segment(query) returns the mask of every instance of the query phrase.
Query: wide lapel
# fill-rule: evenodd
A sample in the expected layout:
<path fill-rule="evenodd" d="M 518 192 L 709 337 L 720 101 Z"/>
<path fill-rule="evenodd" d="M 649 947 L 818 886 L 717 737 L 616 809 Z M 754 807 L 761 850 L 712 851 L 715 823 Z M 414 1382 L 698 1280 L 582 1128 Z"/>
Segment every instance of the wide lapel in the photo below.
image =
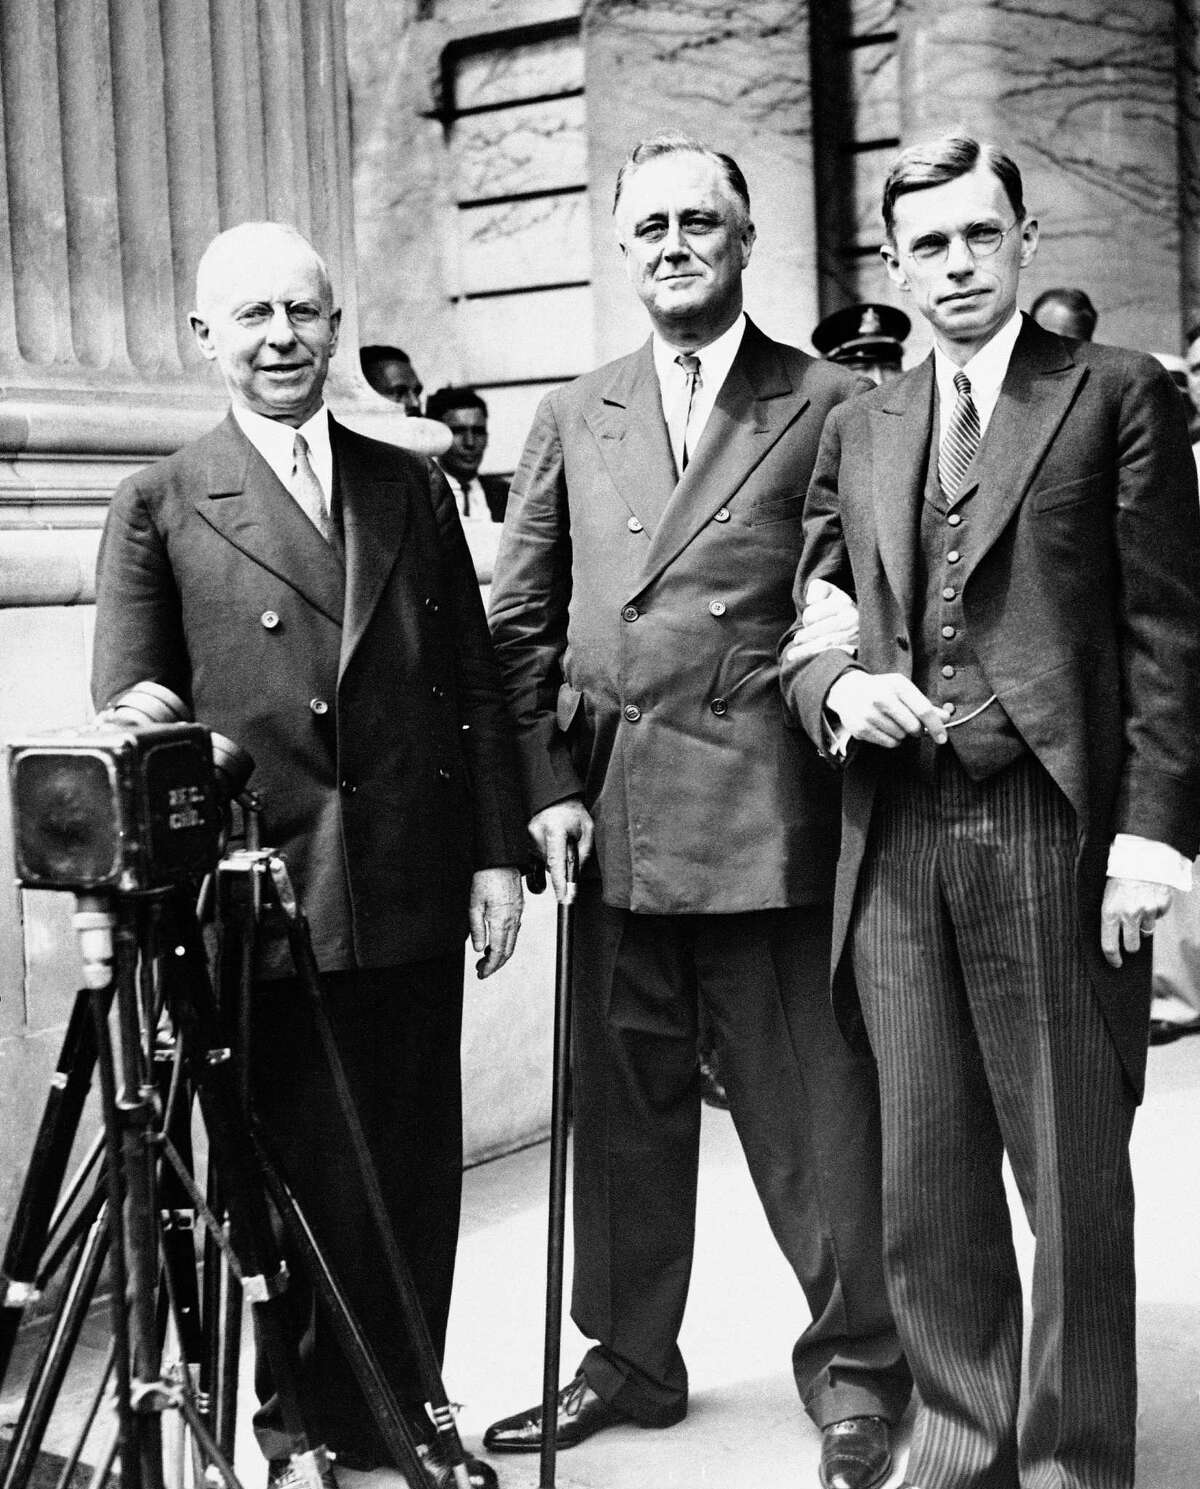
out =
<path fill-rule="evenodd" d="M 411 495 L 408 484 L 399 478 L 382 476 L 364 441 L 331 419 L 331 440 L 333 449 L 335 477 L 341 499 L 346 562 L 345 621 L 339 675 L 344 672 L 373 615 L 397 561 L 409 520 Z"/>
<path fill-rule="evenodd" d="M 1065 343 L 1025 317 L 986 436 L 961 492 L 960 501 L 978 487 L 971 504 L 974 533 L 964 580 L 988 551 L 1019 506 L 1084 377 L 1085 368 L 1075 363 Z"/>
<path fill-rule="evenodd" d="M 330 619 L 341 625 L 345 598 L 345 576 L 339 559 L 230 415 L 207 439 L 205 488 L 193 498 L 198 515 L 250 559 L 270 571 Z"/>
<path fill-rule="evenodd" d="M 913 612 L 916 554 L 920 529 L 920 511 L 933 427 L 934 387 L 933 359 L 931 355 L 908 375 L 884 387 L 882 406 L 870 410 L 871 451 L 876 529 L 881 562 L 902 614 L 909 618 Z"/>
<path fill-rule="evenodd" d="M 689 464 L 674 490 L 654 534 L 637 588 L 643 590 L 681 553 L 721 507 L 731 499 L 781 435 L 808 407 L 809 399 L 796 386 L 774 345 L 748 320 L 742 342 Z"/>
<path fill-rule="evenodd" d="M 676 471 L 662 409 L 661 394 L 649 341 L 635 353 L 619 361 L 592 406 L 584 411 L 584 418 L 593 434 L 609 477 L 630 514 L 638 519 L 650 533 L 656 529 L 676 483 Z"/>

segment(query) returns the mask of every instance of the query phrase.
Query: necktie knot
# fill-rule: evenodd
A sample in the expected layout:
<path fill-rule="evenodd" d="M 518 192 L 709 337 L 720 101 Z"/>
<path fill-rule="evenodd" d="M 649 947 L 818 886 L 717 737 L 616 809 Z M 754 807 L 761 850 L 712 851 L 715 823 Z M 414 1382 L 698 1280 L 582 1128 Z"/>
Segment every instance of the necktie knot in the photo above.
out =
<path fill-rule="evenodd" d="M 960 370 L 954 374 L 953 381 L 960 398 L 970 398 L 972 393 L 970 381 L 965 372 Z"/>
<path fill-rule="evenodd" d="M 693 381 L 698 380 L 700 367 L 700 358 L 694 354 L 681 354 L 676 355 L 675 360 L 689 379 Z"/>

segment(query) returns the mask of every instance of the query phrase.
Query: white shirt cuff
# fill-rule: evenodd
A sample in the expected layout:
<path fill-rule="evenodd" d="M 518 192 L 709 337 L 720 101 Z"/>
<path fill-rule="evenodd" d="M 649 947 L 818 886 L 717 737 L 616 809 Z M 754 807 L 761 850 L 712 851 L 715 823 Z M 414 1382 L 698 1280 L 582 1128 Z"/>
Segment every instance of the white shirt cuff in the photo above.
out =
<path fill-rule="evenodd" d="M 1111 844 L 1107 865 L 1107 875 L 1113 878 L 1138 879 L 1166 885 L 1182 892 L 1190 891 L 1193 883 L 1192 862 L 1169 845 L 1130 834 L 1117 834 Z"/>

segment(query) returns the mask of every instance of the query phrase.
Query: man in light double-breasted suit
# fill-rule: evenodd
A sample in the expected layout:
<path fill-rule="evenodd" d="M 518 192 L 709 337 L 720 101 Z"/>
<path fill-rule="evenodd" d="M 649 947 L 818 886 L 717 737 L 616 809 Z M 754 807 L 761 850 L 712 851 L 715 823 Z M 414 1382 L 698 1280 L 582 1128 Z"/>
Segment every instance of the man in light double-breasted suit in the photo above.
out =
<path fill-rule="evenodd" d="M 686 1412 L 688 1379 L 677 1343 L 692 1258 L 700 1109 L 695 1040 L 700 1012 L 711 1019 L 734 1120 L 771 1226 L 804 1288 L 813 1317 L 794 1348 L 794 1373 L 807 1411 L 823 1432 L 822 1482 L 837 1489 L 865 1489 L 887 1473 L 890 1426 L 902 1412 L 910 1387 L 884 1296 L 878 1228 L 877 1109 L 872 1065 L 841 1043 L 824 987 L 838 807 L 811 746 L 783 721 L 774 646 L 788 620 L 791 573 L 799 554 L 802 504 L 825 415 L 857 389 L 850 374 L 769 339 L 742 314 L 741 278 L 754 241 L 746 184 L 735 162 L 691 141 L 666 137 L 638 146 L 619 177 L 615 217 L 620 246 L 655 333 L 643 348 L 553 393 L 543 402 L 514 480 L 493 590 L 492 630 L 517 725 L 534 835 L 558 884 L 568 837 L 588 856 L 580 892 L 575 1014 L 575 1322 L 597 1341 L 560 1397 L 558 1441 L 567 1446 L 616 1421 L 666 1427 Z M 539 1409 L 494 1423 L 484 1440 L 495 1452 L 537 1449 L 542 1435 Z"/>
<path fill-rule="evenodd" d="M 457 1237 L 461 1172 L 460 1040 L 463 940 L 469 926 L 486 977 L 509 957 L 519 922 L 525 837 L 508 722 L 474 573 L 451 495 L 433 464 L 347 430 L 329 416 L 322 393 L 340 322 L 323 262 L 293 229 L 258 222 L 219 235 L 200 261 L 193 326 L 203 352 L 218 364 L 233 405 L 225 422 L 198 441 L 123 483 L 114 496 L 100 555 L 93 691 L 100 707 L 143 678 L 162 682 L 186 699 L 200 721 L 244 746 L 257 762 L 252 784 L 262 798 L 264 840 L 284 856 L 311 925 L 323 992 L 398 1238 L 407 1254 L 436 1347 L 444 1340 Z M 450 1474 L 429 1438 L 424 1389 L 387 1288 L 387 1269 L 370 1257 L 370 1224 L 313 1028 L 278 938 L 266 944 L 251 1008 L 250 1078 L 254 1107 L 419 1436 L 431 1485 Z M 372 1467 L 387 1455 L 326 1319 L 293 1291 L 301 1403 L 310 1440 L 328 1445 L 349 1466 Z M 256 1422 L 274 1486 L 292 1483 L 295 1437 L 277 1400 L 269 1397 Z M 474 1482 L 496 1482 L 491 1469 L 472 1460 Z"/>
<path fill-rule="evenodd" d="M 886 180 L 883 208 L 887 270 L 931 324 L 935 352 L 903 378 L 835 412 L 827 424 L 807 506 L 798 595 L 815 579 L 853 593 L 861 611 L 857 662 L 844 652 L 784 656 L 785 693 L 814 740 L 836 754 L 846 745 L 843 836 L 834 927 L 835 998 L 848 1027 L 863 1022 L 879 1065 L 883 1121 L 885 1246 L 893 1307 L 922 1401 L 907 1476 L 919 1489 L 1126 1489 L 1133 1484 L 1136 1405 L 1132 1184 L 1127 1144 L 1146 1066 L 1151 932 L 1175 885 L 1186 886 L 1200 825 L 1200 556 L 1196 481 L 1178 392 L 1152 357 L 1051 335 L 1017 312 L 1018 281 L 1039 243 L 1014 161 L 966 136 L 950 136 L 902 153 Z M 1022 1296 L 1001 1169 L 1007 1154 L 1037 1241 L 1025 1404 L 1022 1398 Z"/>

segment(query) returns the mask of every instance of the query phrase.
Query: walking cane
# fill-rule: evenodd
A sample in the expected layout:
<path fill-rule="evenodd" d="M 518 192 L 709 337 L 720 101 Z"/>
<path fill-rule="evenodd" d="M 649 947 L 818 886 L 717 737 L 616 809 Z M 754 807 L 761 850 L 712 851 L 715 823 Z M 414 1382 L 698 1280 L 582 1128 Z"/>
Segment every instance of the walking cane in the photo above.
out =
<path fill-rule="evenodd" d="M 567 1141 L 570 1067 L 573 936 L 573 913 L 579 866 L 576 844 L 568 839 L 566 846 L 564 898 L 557 906 L 557 931 L 550 1171 L 541 1451 L 539 1489 L 554 1489 L 557 1436 L 557 1408 L 562 1312 Z"/>

